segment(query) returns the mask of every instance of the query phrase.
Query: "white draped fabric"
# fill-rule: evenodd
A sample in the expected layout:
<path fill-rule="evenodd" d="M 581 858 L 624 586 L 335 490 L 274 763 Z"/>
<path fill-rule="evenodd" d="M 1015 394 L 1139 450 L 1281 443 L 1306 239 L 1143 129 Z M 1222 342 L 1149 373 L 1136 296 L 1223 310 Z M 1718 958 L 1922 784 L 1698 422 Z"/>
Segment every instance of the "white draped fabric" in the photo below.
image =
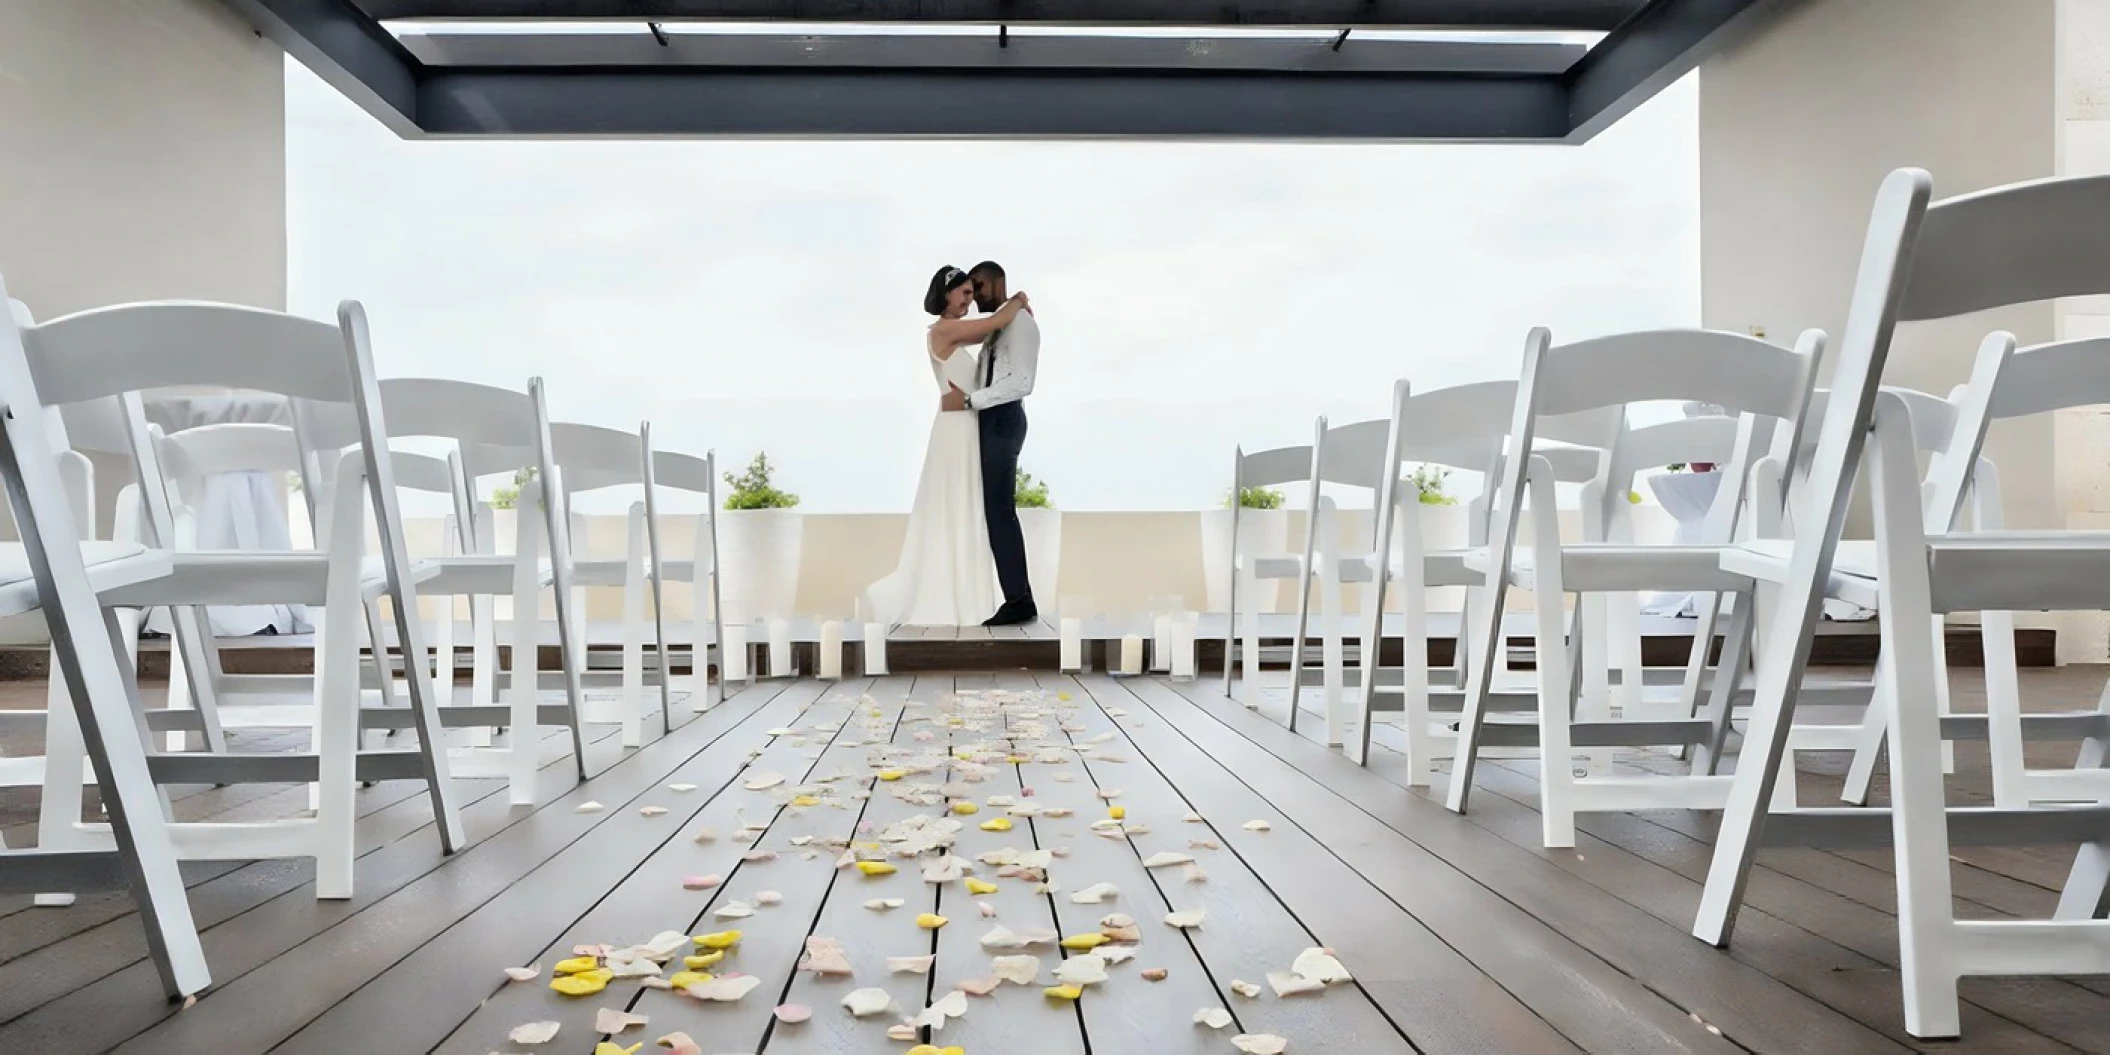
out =
<path fill-rule="evenodd" d="M 266 473 L 226 473 L 211 475 L 204 481 L 195 523 L 197 548 L 257 551 L 293 549 L 284 494 Z M 274 395 L 238 390 L 156 396 L 145 401 L 149 420 L 171 434 L 205 425 L 231 423 L 292 424 L 286 402 Z M 303 605 L 212 606 L 209 610 L 211 629 L 218 636 L 247 636 L 269 632 L 286 634 L 312 631 Z M 166 610 L 156 610 L 147 621 L 147 630 L 165 634 L 171 632 Z"/>

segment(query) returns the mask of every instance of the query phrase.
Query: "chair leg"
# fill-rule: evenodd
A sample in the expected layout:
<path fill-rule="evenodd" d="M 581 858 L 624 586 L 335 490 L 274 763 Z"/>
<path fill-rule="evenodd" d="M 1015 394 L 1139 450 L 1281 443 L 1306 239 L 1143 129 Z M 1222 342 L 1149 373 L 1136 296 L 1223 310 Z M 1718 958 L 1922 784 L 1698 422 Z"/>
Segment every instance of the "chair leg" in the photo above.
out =
<path fill-rule="evenodd" d="M 1287 726 L 1290 731 L 1296 731 L 1301 703 L 1301 686 L 1306 640 L 1309 628 L 1310 600 L 1313 583 L 1308 567 L 1297 581 L 1298 589 L 1298 611 L 1291 643 L 1291 655 Z"/>
<path fill-rule="evenodd" d="M 643 682 L 644 610 L 644 585 L 641 571 L 634 557 L 625 575 L 623 600 L 622 709 L 621 745 L 627 748 L 640 747 L 643 741 L 642 728 L 644 704 Z M 632 526 L 632 536 L 641 536 L 642 523 L 634 520 Z"/>
<path fill-rule="evenodd" d="M 1578 704 L 1571 652 L 1561 638 L 1564 602 L 1557 569 L 1539 569 L 1535 582 L 1536 662 L 1538 673 L 1538 717 L 1541 770 L 1542 843 L 1549 848 L 1566 848 L 1575 846 L 1575 761 L 1570 727 Z M 1575 614 L 1579 632 L 1584 621 L 1580 603 Z"/>
<path fill-rule="evenodd" d="M 509 715 L 506 754 L 510 804 L 532 806 L 540 740 L 538 721 L 539 687 L 539 569 L 541 534 L 536 517 L 524 509 L 517 519 L 518 535 L 515 562 L 511 655 L 506 692 Z"/>
<path fill-rule="evenodd" d="M 1987 705 L 1988 739 L 1995 807 L 2003 808 L 2028 808 L 2030 801 L 2023 737 L 2019 681 L 2014 645 L 2014 619 L 2011 612 L 1982 612 L 1981 638 L 1984 652 Z"/>
<path fill-rule="evenodd" d="M 1450 783 L 1446 795 L 1446 806 L 1455 813 L 1465 813 L 1473 778 L 1479 744 L 1492 689 L 1492 676 L 1500 655 L 1503 637 L 1500 631 L 1505 589 L 1503 582 L 1493 581 L 1468 592 L 1467 623 L 1471 630 L 1472 654 L 1467 659 L 1467 683 L 1463 698 L 1463 710 L 1454 744 Z"/>
<path fill-rule="evenodd" d="M 1244 580 L 1247 587 L 1244 593 L 1247 599 L 1239 627 L 1243 638 L 1239 651 L 1240 674 L 1235 686 L 1236 699 L 1250 709 L 1258 707 L 1261 664 L 1259 626 L 1262 611 L 1255 597 L 1258 581 L 1249 575 Z"/>
<path fill-rule="evenodd" d="M 1356 722 L 1346 713 L 1344 684 L 1345 678 L 1344 638 L 1341 629 L 1343 614 L 1342 589 L 1336 569 L 1330 569 L 1319 585 L 1322 601 L 1322 616 L 1327 624 L 1321 629 L 1323 677 L 1323 701 L 1326 717 L 1326 740 L 1329 747 L 1341 747 L 1350 736 L 1360 736 L 1355 730 Z"/>
<path fill-rule="evenodd" d="M 392 676 L 375 606 L 360 603 L 355 563 L 339 560 L 334 565 L 352 565 L 349 576 L 333 565 L 322 624 L 318 629 L 316 682 L 312 749 L 319 757 L 317 784 L 311 786 L 311 799 L 315 804 L 316 898 L 339 901 L 353 897 L 356 802 L 356 760 L 361 738 L 359 715 L 361 615 L 366 616 L 365 635 L 371 640 L 375 664 L 381 674 L 384 697 L 393 697 Z M 422 745 L 425 749 L 444 750 L 444 744 Z"/>
<path fill-rule="evenodd" d="M 105 642 L 83 642 L 77 649 L 64 629 L 54 627 L 54 645 L 60 650 L 58 678 L 69 688 L 64 708 L 74 716 L 65 724 L 79 731 L 100 788 L 117 850 L 147 936 L 148 951 L 167 996 L 180 999 L 205 989 L 211 979 L 171 837 L 164 801 L 148 772 L 145 749 L 148 742 L 136 681 L 116 660 L 127 637 L 136 637 L 136 625 L 128 626 L 116 611 L 104 610 Z M 78 804 L 78 786 L 71 797 Z"/>

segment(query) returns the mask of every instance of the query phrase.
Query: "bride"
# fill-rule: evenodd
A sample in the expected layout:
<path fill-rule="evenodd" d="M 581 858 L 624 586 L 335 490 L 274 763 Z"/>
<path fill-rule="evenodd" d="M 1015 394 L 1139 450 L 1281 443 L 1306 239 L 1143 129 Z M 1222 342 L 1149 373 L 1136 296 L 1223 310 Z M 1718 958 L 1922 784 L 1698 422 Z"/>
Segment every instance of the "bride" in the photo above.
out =
<path fill-rule="evenodd" d="M 890 625 L 977 625 L 1003 600 L 997 585 L 984 510 L 979 433 L 974 411 L 940 411 L 934 420 L 900 558 L 894 573 L 867 588 L 862 603 L 862 618 Z M 939 318 L 927 330 L 926 352 L 940 395 L 952 385 L 969 394 L 979 387 L 976 356 L 968 349 L 1004 327 L 1029 304 L 1024 293 L 1016 294 L 997 311 L 979 318 L 967 318 L 974 294 L 967 272 L 948 266 L 935 273 L 924 298 L 925 311 Z"/>

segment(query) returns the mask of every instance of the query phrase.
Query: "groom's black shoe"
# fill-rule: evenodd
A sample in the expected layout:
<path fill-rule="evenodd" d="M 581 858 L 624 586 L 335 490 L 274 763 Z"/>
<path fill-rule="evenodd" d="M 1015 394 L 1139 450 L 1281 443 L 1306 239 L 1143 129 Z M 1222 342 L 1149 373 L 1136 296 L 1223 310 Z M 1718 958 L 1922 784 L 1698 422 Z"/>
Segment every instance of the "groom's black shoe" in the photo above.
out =
<path fill-rule="evenodd" d="M 1031 601 L 1019 603 L 1008 602 L 1001 606 L 996 614 L 984 622 L 984 627 L 997 627 L 1019 625 L 1035 622 L 1039 618 L 1037 609 Z"/>

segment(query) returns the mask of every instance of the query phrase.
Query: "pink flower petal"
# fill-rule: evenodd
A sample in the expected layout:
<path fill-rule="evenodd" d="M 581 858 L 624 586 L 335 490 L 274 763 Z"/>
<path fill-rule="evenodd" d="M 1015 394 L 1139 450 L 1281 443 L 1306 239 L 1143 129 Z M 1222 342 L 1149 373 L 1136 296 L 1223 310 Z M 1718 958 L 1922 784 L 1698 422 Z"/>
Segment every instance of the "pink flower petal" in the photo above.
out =
<path fill-rule="evenodd" d="M 789 1024 L 804 1022 L 811 1018 L 813 1013 L 811 1008 L 804 1005 L 787 1003 L 774 1008 L 775 1017 L 780 1021 Z"/>

